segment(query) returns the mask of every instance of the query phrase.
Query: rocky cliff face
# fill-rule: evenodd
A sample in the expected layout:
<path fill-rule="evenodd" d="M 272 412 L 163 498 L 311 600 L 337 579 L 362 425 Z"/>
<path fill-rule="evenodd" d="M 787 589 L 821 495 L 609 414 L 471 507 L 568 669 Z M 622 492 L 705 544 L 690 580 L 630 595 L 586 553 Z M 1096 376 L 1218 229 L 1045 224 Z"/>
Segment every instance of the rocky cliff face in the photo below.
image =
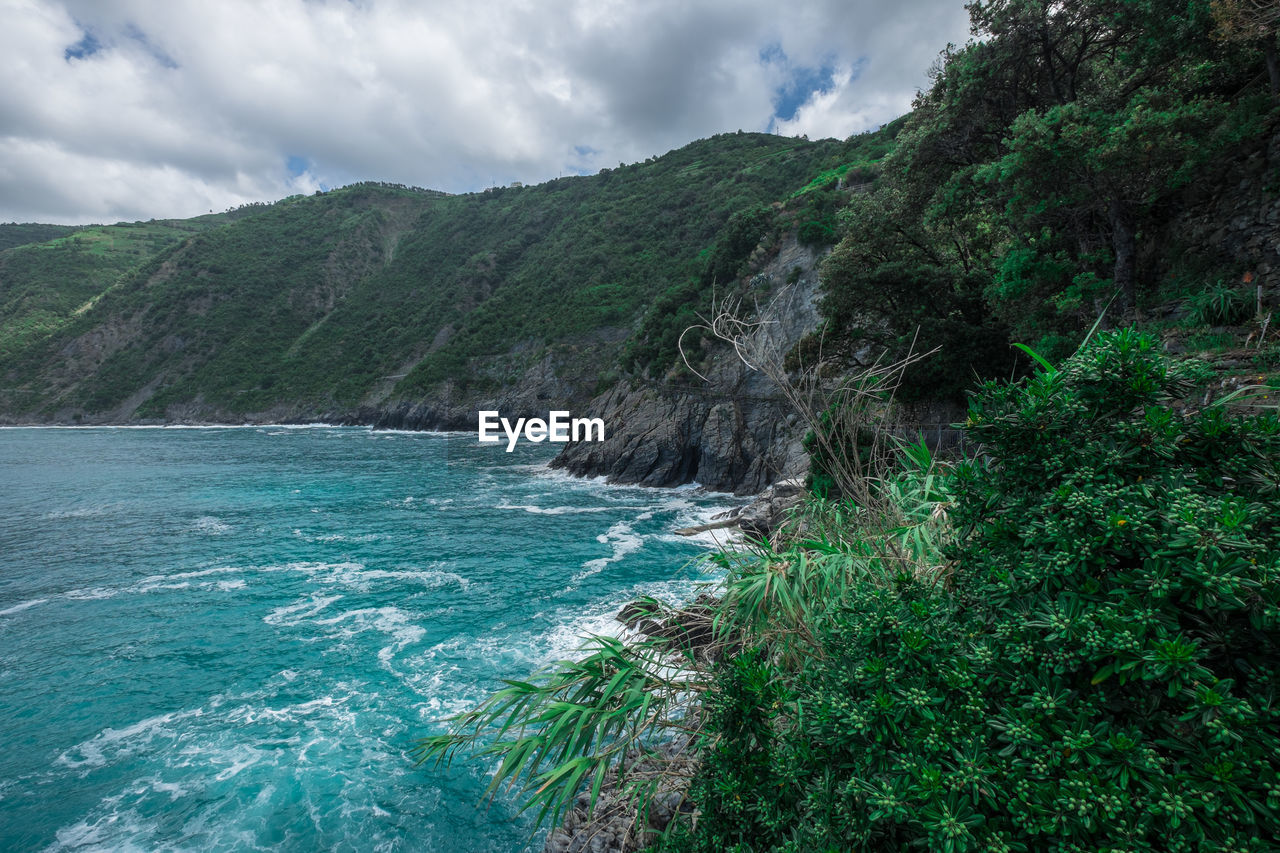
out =
<path fill-rule="evenodd" d="M 335 418 L 346 422 L 372 425 L 376 428 L 476 431 L 479 410 L 496 410 L 509 419 L 540 417 L 546 418 L 550 410 L 566 410 L 580 418 L 606 377 L 600 375 L 601 366 L 613 364 L 626 329 L 609 328 L 598 331 L 592 339 L 575 346 L 548 353 L 498 379 L 498 389 L 492 392 L 461 392 L 447 384 L 439 394 L 417 401 L 371 400 L 354 412 L 336 414 Z"/>
<path fill-rule="evenodd" d="M 1264 144 L 1234 160 L 1225 162 L 1214 179 L 1195 182 L 1182 201 L 1183 209 L 1170 223 L 1168 243 L 1189 247 L 1193 252 L 1221 265 L 1242 264 L 1253 274 L 1253 282 L 1263 305 L 1271 309 L 1280 299 L 1280 131 Z"/>
<path fill-rule="evenodd" d="M 761 373 L 748 367 L 727 348 L 713 358 L 706 382 L 697 378 L 666 381 L 624 380 L 591 401 L 584 414 L 605 420 L 605 442 L 569 444 L 552 464 L 577 476 L 606 476 L 610 482 L 662 486 L 696 482 L 715 490 L 753 495 L 778 480 L 803 475 L 808 461 L 800 442 L 803 427 L 776 387 Z M 767 305 L 760 316 L 772 338 L 772 350 L 783 353 L 818 324 L 816 304 L 818 255 L 789 238 L 777 254 L 751 281 L 759 305 Z"/>

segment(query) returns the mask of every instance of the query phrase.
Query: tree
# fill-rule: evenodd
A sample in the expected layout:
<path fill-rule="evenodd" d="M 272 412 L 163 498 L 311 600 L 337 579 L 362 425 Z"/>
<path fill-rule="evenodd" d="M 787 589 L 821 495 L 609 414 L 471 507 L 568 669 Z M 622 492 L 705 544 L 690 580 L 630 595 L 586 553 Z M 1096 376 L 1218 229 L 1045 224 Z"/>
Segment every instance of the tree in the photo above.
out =
<path fill-rule="evenodd" d="M 1109 244 L 1111 266 L 1109 282 L 1092 277 L 1094 296 L 1113 288 L 1119 295 L 1117 307 L 1122 313 L 1135 305 L 1138 235 L 1156 204 L 1188 181 L 1197 166 L 1219 153 L 1216 132 L 1229 113 L 1224 103 L 1210 97 L 1183 97 L 1176 84 L 1165 87 L 1142 87 L 1121 103 L 1106 103 L 1110 98 L 1096 97 L 1024 113 L 1011 126 L 1007 152 L 980 171 L 980 176 L 1000 189 L 1023 250 L 1061 252 L 1085 272 L 1105 258 L 1098 244 Z M 1006 262 L 997 278 L 997 295 L 1002 298 L 1016 297 L 1023 286 L 1018 277 L 1024 266 Z M 1060 293 L 1063 282 L 1049 282 Z"/>
<path fill-rule="evenodd" d="M 1280 5 L 1270 0 L 1213 0 L 1212 9 L 1217 28 L 1215 35 L 1226 42 L 1252 44 L 1260 47 L 1264 54 L 1272 97 L 1280 97 L 1280 58 L 1277 54 L 1277 39 L 1280 32 Z"/>

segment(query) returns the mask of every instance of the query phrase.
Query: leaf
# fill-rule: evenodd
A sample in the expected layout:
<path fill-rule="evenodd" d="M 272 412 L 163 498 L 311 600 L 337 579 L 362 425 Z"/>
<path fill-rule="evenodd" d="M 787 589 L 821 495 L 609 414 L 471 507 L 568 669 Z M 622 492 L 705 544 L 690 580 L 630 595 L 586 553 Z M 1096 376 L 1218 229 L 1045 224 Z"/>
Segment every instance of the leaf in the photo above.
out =
<path fill-rule="evenodd" d="M 1019 349 L 1037 362 L 1043 369 L 1044 374 L 1051 377 L 1055 376 L 1058 372 L 1056 367 L 1046 359 L 1027 345 L 1020 343 L 1014 343 L 1013 346 Z"/>

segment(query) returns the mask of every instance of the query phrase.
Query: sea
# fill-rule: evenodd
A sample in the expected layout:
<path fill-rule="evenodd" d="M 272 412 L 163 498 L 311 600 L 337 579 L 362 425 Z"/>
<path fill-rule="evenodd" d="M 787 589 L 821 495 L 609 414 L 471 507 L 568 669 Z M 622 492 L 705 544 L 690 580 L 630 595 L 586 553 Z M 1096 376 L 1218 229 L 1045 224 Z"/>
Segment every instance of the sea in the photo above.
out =
<path fill-rule="evenodd" d="M 460 759 L 444 769 L 414 764 L 413 745 L 511 680 L 572 656 L 588 634 L 621 634 L 615 613 L 640 594 L 679 603 L 713 580 L 699 557 L 716 544 L 713 534 L 687 539 L 672 530 L 704 521 L 733 501 L 695 488 L 645 489 L 570 478 L 546 467 L 555 450 L 545 445 L 480 445 L 474 435 L 316 427 L 0 428 L 0 851 L 507 851 L 540 850 L 543 836 L 513 792 L 483 799 L 493 761 Z"/>

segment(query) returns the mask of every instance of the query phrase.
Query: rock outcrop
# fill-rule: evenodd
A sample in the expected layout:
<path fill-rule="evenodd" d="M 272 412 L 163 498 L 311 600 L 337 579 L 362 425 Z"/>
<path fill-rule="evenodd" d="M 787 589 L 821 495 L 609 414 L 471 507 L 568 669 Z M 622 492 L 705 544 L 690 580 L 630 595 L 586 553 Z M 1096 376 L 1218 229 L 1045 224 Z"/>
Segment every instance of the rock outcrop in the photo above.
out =
<path fill-rule="evenodd" d="M 593 400 L 585 414 L 605 420 L 605 442 L 569 444 L 552 464 L 577 476 L 605 476 L 613 483 L 667 486 L 696 482 L 713 490 L 755 495 L 775 481 L 803 475 L 808 459 L 800 444 L 803 427 L 782 394 L 765 375 L 747 366 L 727 348 L 713 359 L 705 381 L 697 378 L 661 382 L 632 379 L 622 381 Z M 818 254 L 791 238 L 751 282 L 759 304 L 767 305 L 759 319 L 766 322 L 773 352 L 783 353 L 817 326 Z"/>
<path fill-rule="evenodd" d="M 791 510 L 802 502 L 806 493 L 802 479 L 794 478 L 777 482 L 761 493 L 751 503 L 717 514 L 710 523 L 674 530 L 677 535 L 690 536 L 716 529 L 737 528 L 750 536 L 760 539 L 770 539 L 786 520 Z"/>
<path fill-rule="evenodd" d="M 691 738 L 682 732 L 647 750 L 631 749 L 622 761 L 626 772 L 609 776 L 602 786 L 593 809 L 589 790 L 579 794 L 559 825 L 548 834 L 543 853 L 633 853 L 654 843 L 676 816 L 693 811 L 685 793 L 699 765 Z M 715 598 L 704 595 L 678 610 L 656 609 L 643 600 L 626 605 L 617 615 L 617 620 L 639 634 L 668 643 L 673 650 L 692 655 L 706 667 L 724 650 L 714 642 Z M 653 781 L 657 786 L 642 816 L 621 779 Z"/>
<path fill-rule="evenodd" d="M 686 800 L 685 790 L 696 769 L 696 759 L 689 747 L 689 738 L 680 736 L 658 746 L 650 756 L 634 752 L 627 756 L 628 774 L 634 777 L 659 776 L 658 789 L 650 799 L 648 810 L 643 821 L 637 820 L 636 809 L 615 778 L 608 779 L 603 783 L 594 811 L 590 807 L 590 791 L 580 793 L 560 824 L 550 832 L 544 844 L 544 853 L 634 853 L 652 844 L 677 815 L 691 812 L 691 804 Z"/>
<path fill-rule="evenodd" d="M 1280 189 L 1276 178 L 1280 175 L 1280 132 L 1274 132 L 1266 145 L 1219 164 L 1212 180 L 1199 180 L 1191 186 L 1180 201 L 1181 210 L 1166 226 L 1167 238 L 1155 243 L 1156 247 L 1185 246 L 1202 261 L 1224 266 L 1241 264 L 1251 273 L 1258 300 L 1265 310 L 1272 310 L 1280 300 Z M 1154 263 L 1156 259 L 1147 257 L 1143 262 Z"/>

